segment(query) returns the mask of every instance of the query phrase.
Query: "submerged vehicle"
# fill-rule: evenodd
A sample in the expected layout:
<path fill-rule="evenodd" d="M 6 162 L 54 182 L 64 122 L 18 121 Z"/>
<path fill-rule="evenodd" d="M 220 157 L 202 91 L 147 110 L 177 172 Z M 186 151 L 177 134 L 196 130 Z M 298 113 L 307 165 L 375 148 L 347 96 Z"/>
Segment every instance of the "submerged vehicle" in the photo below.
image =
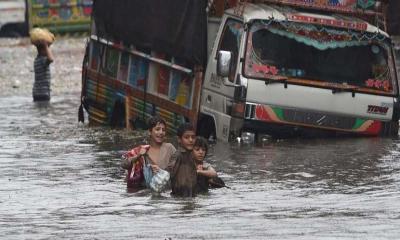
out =
<path fill-rule="evenodd" d="M 59 34 L 83 32 L 88 32 L 90 27 L 90 20 L 92 8 L 92 0 L 0 0 L 0 36 L 15 37 L 26 36 L 32 28 L 37 27 L 48 28 L 51 32 Z"/>
<path fill-rule="evenodd" d="M 41 27 L 49 29 L 51 32 L 58 33 L 85 32 L 88 32 L 90 27 L 90 20 L 92 8 L 92 0 L 26 0 L 26 19 L 29 29 L 36 27 Z"/>
<path fill-rule="evenodd" d="M 140 122 L 157 113 L 167 120 L 170 130 L 174 131 L 179 123 L 190 121 L 197 126 L 197 134 L 227 141 L 238 137 L 259 138 L 267 134 L 277 137 L 330 135 L 371 136 L 394 136 L 398 134 L 400 112 L 398 76 L 391 36 L 372 23 L 384 20 L 382 11 L 388 2 L 347 0 L 340 1 L 266 0 L 255 3 L 228 1 L 232 8 L 224 10 L 224 1 L 196 1 L 173 1 L 155 11 L 155 2 L 127 1 L 117 5 L 105 0 L 94 0 L 91 35 L 83 65 L 82 104 L 87 110 L 91 124 L 108 124 L 138 129 Z M 220 12 L 223 8 L 223 16 L 210 16 L 212 12 Z"/>
<path fill-rule="evenodd" d="M 24 24 L 25 18 L 25 5 L 24 0 L 0 0 L 0 36 L 11 37 L 16 37 L 21 36 L 25 28 Z"/>

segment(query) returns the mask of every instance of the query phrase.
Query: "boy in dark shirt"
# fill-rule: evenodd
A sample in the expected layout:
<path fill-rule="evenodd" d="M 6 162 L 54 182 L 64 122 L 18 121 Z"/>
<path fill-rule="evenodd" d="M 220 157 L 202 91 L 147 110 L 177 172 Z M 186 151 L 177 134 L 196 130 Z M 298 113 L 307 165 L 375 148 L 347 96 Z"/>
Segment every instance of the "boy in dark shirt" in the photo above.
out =
<path fill-rule="evenodd" d="M 171 157 L 167 169 L 170 173 L 172 195 L 182 197 L 193 197 L 196 195 L 197 173 L 196 166 L 193 160 L 191 152 L 196 138 L 195 132 L 193 126 L 189 123 L 184 123 L 179 127 L 177 131 L 178 143 L 179 145 L 177 150 Z"/>
<path fill-rule="evenodd" d="M 196 166 L 197 172 L 197 185 L 196 189 L 198 193 L 203 193 L 208 191 L 209 187 L 210 182 L 209 184 L 210 179 L 217 177 L 217 173 L 212 166 L 208 163 L 204 161 L 208 150 L 208 145 L 207 141 L 204 137 L 198 136 L 193 146 L 192 155 L 192 157 Z"/>

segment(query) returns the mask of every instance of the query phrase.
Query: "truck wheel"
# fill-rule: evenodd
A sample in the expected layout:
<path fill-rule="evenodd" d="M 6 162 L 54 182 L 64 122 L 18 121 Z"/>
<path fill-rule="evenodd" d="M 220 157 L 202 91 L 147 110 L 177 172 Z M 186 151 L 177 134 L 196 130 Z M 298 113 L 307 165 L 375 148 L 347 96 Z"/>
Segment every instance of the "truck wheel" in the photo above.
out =
<path fill-rule="evenodd" d="M 109 123 L 111 127 L 118 128 L 124 128 L 125 126 L 125 103 L 123 100 L 119 99 L 117 99 L 114 103 L 114 105 L 110 119 L 110 121 Z"/>
<path fill-rule="evenodd" d="M 3 26 L 0 30 L 0 35 L 1 37 L 16 38 L 22 37 L 22 33 L 21 35 L 20 30 L 18 24 L 11 23 Z"/>
<path fill-rule="evenodd" d="M 197 128 L 197 135 L 201 136 L 207 139 L 210 139 L 211 136 L 214 140 L 216 137 L 216 135 L 215 124 L 213 120 L 210 116 L 203 116 L 199 122 Z"/>
<path fill-rule="evenodd" d="M 398 136 L 399 126 L 399 122 L 397 121 L 389 121 L 391 122 L 387 122 L 383 123 L 382 129 L 381 131 L 381 135 L 385 137 L 396 137 Z"/>

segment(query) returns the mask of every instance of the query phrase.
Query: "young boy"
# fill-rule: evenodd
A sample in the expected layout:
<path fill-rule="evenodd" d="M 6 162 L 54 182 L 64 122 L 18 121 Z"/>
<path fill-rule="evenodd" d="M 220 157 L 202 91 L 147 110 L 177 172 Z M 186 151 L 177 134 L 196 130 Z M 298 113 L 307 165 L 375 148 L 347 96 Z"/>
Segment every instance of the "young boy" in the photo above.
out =
<path fill-rule="evenodd" d="M 184 123 L 179 127 L 177 131 L 178 143 L 179 145 L 177 150 L 171 157 L 167 169 L 170 173 L 172 195 L 182 197 L 194 197 L 196 194 L 197 175 L 196 166 L 192 158 L 192 152 L 191 154 L 196 137 L 195 132 L 193 126 L 189 123 Z"/>
<path fill-rule="evenodd" d="M 212 166 L 208 163 L 204 162 L 204 160 L 208 150 L 208 144 L 206 139 L 202 137 L 197 137 L 193 147 L 192 153 L 192 157 L 195 163 L 197 171 L 197 185 L 196 189 L 198 193 L 203 192 L 207 192 L 209 187 L 209 180 L 212 178 L 217 177 L 217 173 Z"/>
<path fill-rule="evenodd" d="M 35 101 L 50 101 L 50 83 L 51 79 L 50 70 L 50 65 L 53 61 L 53 56 L 49 48 L 50 43 L 43 40 L 39 40 L 35 45 L 37 49 L 38 53 L 34 61 L 34 67 L 35 79 L 32 92 L 34 102 Z"/>

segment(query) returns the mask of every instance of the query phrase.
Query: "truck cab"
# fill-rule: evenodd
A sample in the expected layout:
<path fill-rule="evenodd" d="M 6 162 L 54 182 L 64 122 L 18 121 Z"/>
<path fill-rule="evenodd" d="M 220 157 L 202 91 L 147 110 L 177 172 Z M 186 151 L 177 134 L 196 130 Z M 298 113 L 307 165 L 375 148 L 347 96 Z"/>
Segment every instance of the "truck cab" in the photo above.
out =
<path fill-rule="evenodd" d="M 364 20 L 344 15 L 303 10 L 287 6 L 268 4 L 256 4 L 246 3 L 239 12 L 235 9 L 227 10 L 222 18 L 213 49 L 209 56 L 201 95 L 199 125 L 200 134 L 208 137 L 213 136 L 227 141 L 238 137 L 255 139 L 267 135 L 282 137 L 292 136 L 339 135 L 397 135 L 399 114 L 399 90 L 392 43 L 388 34 Z"/>
<path fill-rule="evenodd" d="M 373 23 L 381 23 L 383 5 L 388 1 L 358 1 L 354 0 L 338 1 L 273 0 L 241 1 L 207 1 L 185 1 L 175 0 L 162 5 L 157 1 L 133 2 L 125 0 L 120 4 L 114 4 L 112 0 L 101 0 L 94 4 L 91 28 L 91 35 L 83 65 L 82 104 L 88 112 L 90 123 L 114 125 L 114 119 L 119 119 L 117 126 L 138 129 L 136 122 L 145 121 L 149 116 L 159 115 L 165 118 L 172 134 L 180 123 L 190 122 L 197 127 L 197 133 L 205 137 L 228 141 L 234 139 L 259 140 L 265 137 L 320 136 L 397 136 L 399 124 L 399 91 L 395 52 L 391 36 Z M 155 9 L 150 14 L 147 9 Z M 226 4 L 231 7 L 225 11 Z"/>

